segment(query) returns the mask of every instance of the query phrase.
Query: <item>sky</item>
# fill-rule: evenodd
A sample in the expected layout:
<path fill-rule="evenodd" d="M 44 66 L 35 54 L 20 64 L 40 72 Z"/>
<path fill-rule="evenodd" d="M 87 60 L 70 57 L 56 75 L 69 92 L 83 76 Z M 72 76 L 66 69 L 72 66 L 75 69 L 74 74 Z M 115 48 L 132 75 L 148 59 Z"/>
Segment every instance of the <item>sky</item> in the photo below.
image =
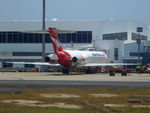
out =
<path fill-rule="evenodd" d="M 57 18 L 57 20 L 100 20 L 119 19 L 127 19 L 136 20 L 144 23 L 150 25 L 150 0 L 46 0 L 46 20 L 52 20 L 53 18 Z M 0 0 L 0 21 L 4 21 L 23 20 L 42 20 L 42 0 Z"/>

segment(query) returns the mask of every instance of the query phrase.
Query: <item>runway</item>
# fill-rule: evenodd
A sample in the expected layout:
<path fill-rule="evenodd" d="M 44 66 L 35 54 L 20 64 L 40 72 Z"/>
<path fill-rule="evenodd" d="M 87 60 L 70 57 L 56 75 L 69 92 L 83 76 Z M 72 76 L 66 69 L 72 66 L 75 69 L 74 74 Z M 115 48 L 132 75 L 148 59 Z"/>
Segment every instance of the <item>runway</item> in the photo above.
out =
<path fill-rule="evenodd" d="M 148 74 L 144 74 L 140 75 L 132 74 L 126 77 L 123 77 L 118 74 L 114 77 L 107 76 L 109 75 L 107 74 L 99 74 L 83 75 L 74 75 L 76 74 L 70 75 L 62 75 L 59 73 L 0 73 L 0 92 L 19 92 L 24 90 L 33 89 L 41 90 L 46 89 L 68 89 L 77 88 L 81 89 L 96 88 L 105 88 L 114 89 L 121 88 L 146 89 L 150 89 L 150 75 Z"/>

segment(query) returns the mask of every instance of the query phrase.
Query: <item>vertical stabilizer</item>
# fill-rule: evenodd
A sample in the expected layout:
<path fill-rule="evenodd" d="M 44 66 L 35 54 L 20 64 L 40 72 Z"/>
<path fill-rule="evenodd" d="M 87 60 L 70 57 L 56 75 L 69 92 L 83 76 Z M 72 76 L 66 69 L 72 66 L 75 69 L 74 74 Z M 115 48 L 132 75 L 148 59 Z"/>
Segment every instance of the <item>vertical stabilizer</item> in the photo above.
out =
<path fill-rule="evenodd" d="M 57 32 L 55 32 L 56 30 L 56 28 L 49 28 L 49 32 L 51 36 L 52 44 L 53 44 L 54 52 L 56 53 L 63 50 L 62 46 L 61 46 L 59 38 Z"/>

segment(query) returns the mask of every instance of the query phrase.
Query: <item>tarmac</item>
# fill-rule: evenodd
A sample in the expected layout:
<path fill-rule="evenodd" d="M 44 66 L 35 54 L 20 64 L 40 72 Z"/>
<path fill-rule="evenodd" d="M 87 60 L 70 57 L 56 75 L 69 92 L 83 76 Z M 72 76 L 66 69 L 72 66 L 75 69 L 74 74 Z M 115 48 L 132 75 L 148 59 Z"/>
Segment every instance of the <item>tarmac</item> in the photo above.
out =
<path fill-rule="evenodd" d="M 142 74 L 132 73 L 128 73 L 128 76 L 121 76 L 121 74 L 117 73 L 116 76 L 109 76 L 109 74 L 107 73 L 86 74 L 81 74 L 73 73 L 69 75 L 63 75 L 62 73 L 54 72 L 0 72 L 0 92 L 10 93 L 11 92 L 15 92 L 17 93 L 21 91 L 31 89 L 40 90 L 49 89 L 47 90 L 56 89 L 70 89 L 75 88 L 82 89 L 97 88 L 107 88 L 111 89 L 124 88 L 143 89 L 150 89 L 150 74 Z"/>
<path fill-rule="evenodd" d="M 69 75 L 65 75 L 61 73 L 57 72 L 0 72 L 0 80 L 49 80 L 66 81 L 110 81 L 127 82 L 150 82 L 150 74 L 145 73 L 145 74 L 132 73 L 128 73 L 128 75 L 126 76 L 122 76 L 120 75 L 122 74 L 118 73 L 117 72 L 115 76 L 109 76 L 109 73 L 103 73 L 87 74 L 72 73 Z"/>

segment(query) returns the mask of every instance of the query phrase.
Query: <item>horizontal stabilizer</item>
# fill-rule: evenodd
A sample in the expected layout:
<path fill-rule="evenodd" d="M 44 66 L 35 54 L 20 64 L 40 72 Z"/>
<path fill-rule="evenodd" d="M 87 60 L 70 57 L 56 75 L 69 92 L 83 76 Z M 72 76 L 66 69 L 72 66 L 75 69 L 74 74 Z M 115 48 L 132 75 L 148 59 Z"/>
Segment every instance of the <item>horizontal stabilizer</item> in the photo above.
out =
<path fill-rule="evenodd" d="M 53 29 L 53 32 L 58 34 L 67 33 L 75 33 L 77 31 L 69 30 L 65 30 Z"/>
<path fill-rule="evenodd" d="M 31 33 L 44 34 L 49 34 L 49 30 L 32 30 L 28 31 L 21 31 L 19 32 L 26 33 Z M 53 29 L 53 32 L 57 34 L 68 33 L 75 33 L 77 31 L 69 30 L 65 30 Z"/>
<path fill-rule="evenodd" d="M 6 62 L 4 63 L 13 64 L 19 64 L 17 65 L 21 64 L 24 65 L 25 64 L 38 65 L 51 66 L 61 66 L 58 64 L 52 64 L 45 62 Z"/>
<path fill-rule="evenodd" d="M 31 33 L 44 34 L 49 34 L 49 31 L 47 30 L 31 30 L 29 31 L 21 31 L 19 32 L 26 33 Z"/>

